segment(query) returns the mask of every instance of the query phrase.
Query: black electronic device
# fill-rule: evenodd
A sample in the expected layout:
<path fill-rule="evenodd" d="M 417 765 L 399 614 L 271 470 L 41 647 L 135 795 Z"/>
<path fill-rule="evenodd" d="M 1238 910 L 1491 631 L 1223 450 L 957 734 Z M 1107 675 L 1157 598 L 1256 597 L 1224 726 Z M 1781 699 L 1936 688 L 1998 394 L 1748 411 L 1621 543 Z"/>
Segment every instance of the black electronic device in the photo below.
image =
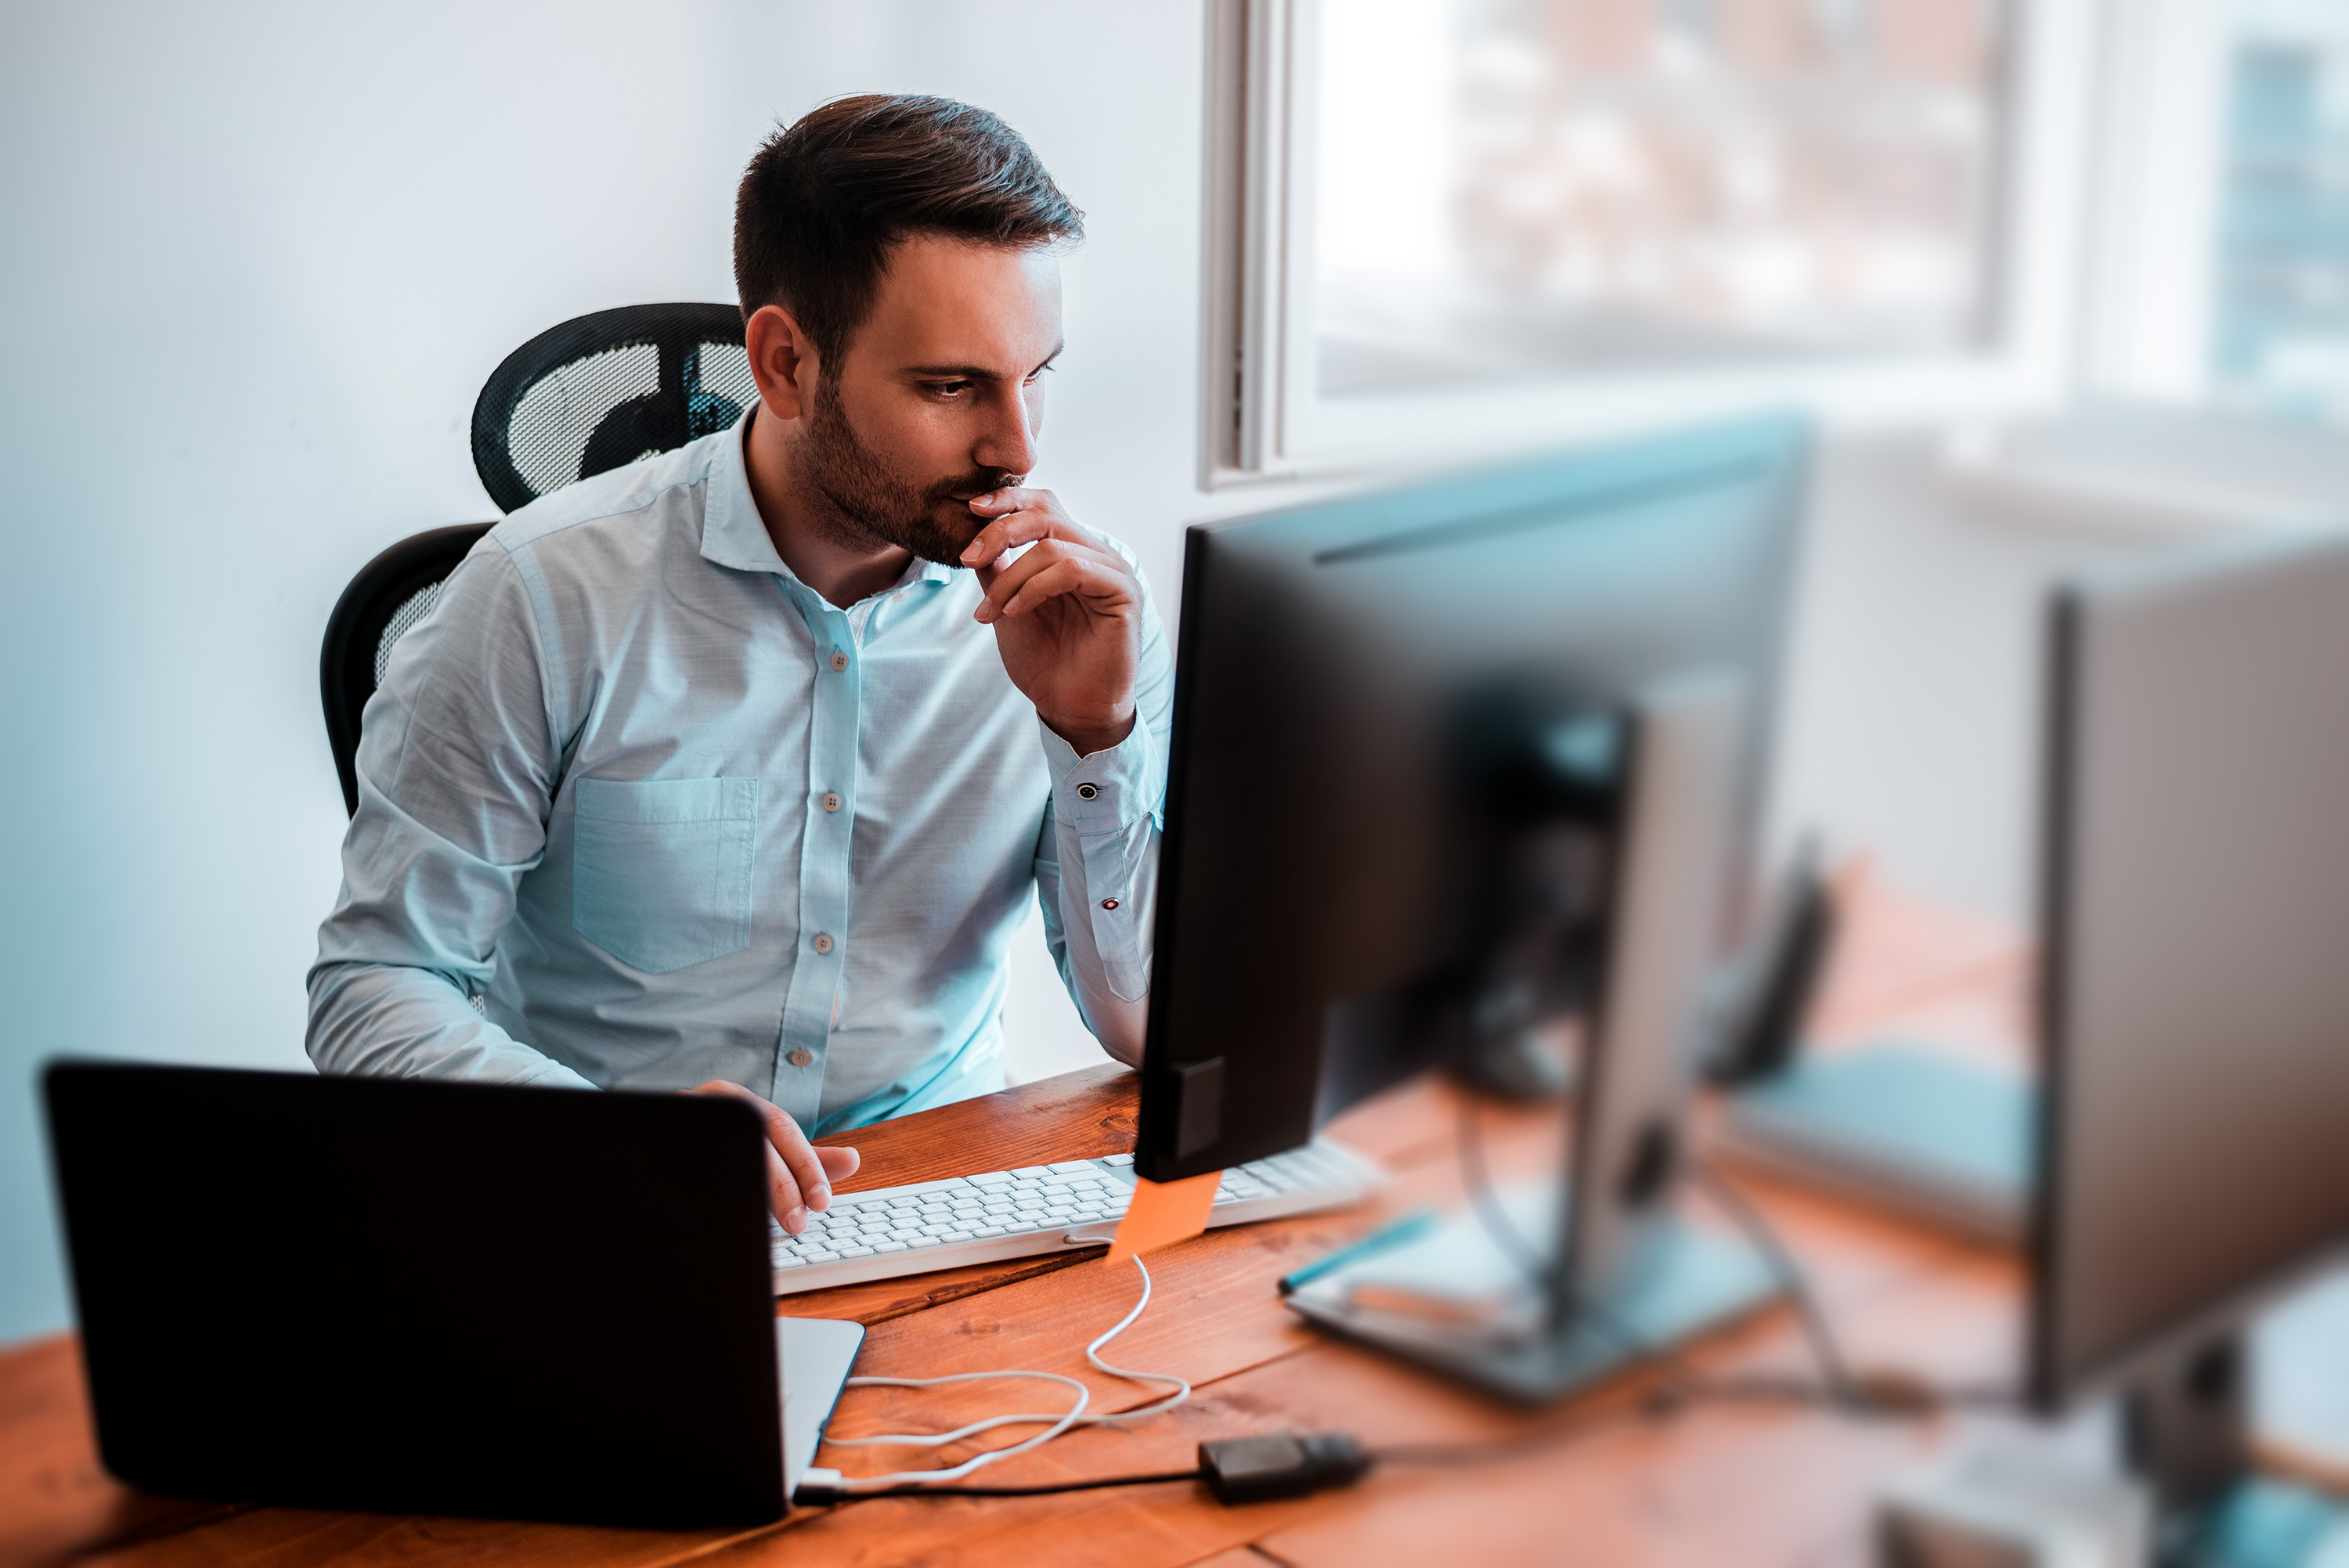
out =
<path fill-rule="evenodd" d="M 750 1109 L 725 1099 L 66 1061 L 44 1075 L 48 1119 L 98 1446 L 107 1469 L 135 1487 L 176 1495 L 305 1505 L 676 1527 L 755 1524 L 781 1517 L 863 1337 L 856 1324 L 776 1318 L 771 1292 L 763 1127 Z"/>
<path fill-rule="evenodd" d="M 1802 1031 L 1835 942 L 1838 922 L 1834 886 L 1824 870 L 1816 840 L 1806 840 L 1784 876 L 1760 933 L 1741 962 L 1729 972 L 1713 1009 L 1706 1074 L 1713 1083 L 1732 1088 L 1769 1078 L 1785 1069 L 1801 1051 Z"/>
<path fill-rule="evenodd" d="M 1300 1313 L 1522 1398 L 1546 1398 L 1620 1364 L 1626 1337 L 1601 1319 L 1670 1341 L 1769 1297 L 1771 1284 L 1752 1263 L 1666 1222 L 1692 1059 L 1696 995 L 1736 932 L 1757 846 L 1808 439 L 1800 422 L 1775 418 L 1734 422 L 1191 530 L 1187 540 L 1170 777 L 1136 1165 L 1151 1180 L 1174 1180 L 1287 1150 L 1354 1100 L 1505 1034 L 1584 1021 L 1571 1197 L 1550 1188 L 1509 1199 L 1543 1259 L 1539 1284 L 1494 1280 L 1493 1320 L 1471 1333 L 1350 1304 L 1402 1301 L 1413 1272 L 1455 1284 L 1511 1260 L 1458 1225 L 1317 1279 L 1288 1297 Z"/>
<path fill-rule="evenodd" d="M 2181 1561 L 2237 1563 L 2230 1540 L 2273 1511 L 2248 1478 L 2243 1331 L 2259 1310 L 2349 1243 L 2349 533 L 2324 531 L 2181 553 L 2098 576 L 2057 594 L 2050 619 L 2042 868 L 2044 1085 L 2038 1125 L 2028 1377 L 2035 1403 L 2051 1413 L 2106 1393 L 2122 1396 L 2130 1457 L 2164 1506 L 2168 1552 Z"/>

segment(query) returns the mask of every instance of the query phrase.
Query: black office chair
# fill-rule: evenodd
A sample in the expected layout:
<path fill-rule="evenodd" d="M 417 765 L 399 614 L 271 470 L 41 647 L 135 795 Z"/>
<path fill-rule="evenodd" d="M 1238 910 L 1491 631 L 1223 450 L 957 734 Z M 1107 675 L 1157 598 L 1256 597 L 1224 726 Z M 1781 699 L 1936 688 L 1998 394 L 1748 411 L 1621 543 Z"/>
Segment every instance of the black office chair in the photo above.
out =
<path fill-rule="evenodd" d="M 754 393 L 740 311 L 728 304 L 683 303 L 621 307 L 574 318 L 533 338 L 502 360 L 485 383 L 472 415 L 471 444 L 478 474 L 493 500 L 508 513 L 564 485 L 675 448 L 732 425 Z M 493 523 L 441 527 L 402 540 L 376 557 L 351 581 L 329 617 L 320 663 L 326 722 L 347 810 L 355 815 L 357 799 L 355 758 L 364 707 L 384 675 L 392 645 L 432 609 L 443 580 Z"/>

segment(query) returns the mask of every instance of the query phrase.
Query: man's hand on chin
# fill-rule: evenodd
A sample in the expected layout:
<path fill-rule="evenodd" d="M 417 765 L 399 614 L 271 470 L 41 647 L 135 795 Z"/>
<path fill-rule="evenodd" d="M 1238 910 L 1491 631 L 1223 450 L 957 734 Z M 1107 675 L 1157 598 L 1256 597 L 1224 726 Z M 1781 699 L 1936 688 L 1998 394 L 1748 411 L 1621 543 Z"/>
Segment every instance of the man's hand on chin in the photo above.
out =
<path fill-rule="evenodd" d="M 797 1235 L 806 1228 L 810 1210 L 822 1211 L 829 1208 L 832 1183 L 854 1174 L 861 1161 L 854 1148 L 813 1147 L 792 1118 L 754 1092 L 728 1080 L 712 1080 L 681 1092 L 737 1099 L 757 1109 L 765 1125 L 768 1138 L 767 1161 L 771 1209 L 788 1233 Z"/>
<path fill-rule="evenodd" d="M 975 618 L 994 626 L 1004 666 L 1014 684 L 1030 699 L 1044 723 L 1084 757 L 1123 742 L 1133 727 L 1143 600 L 1141 581 L 1115 551 L 1069 519 L 1051 491 L 1010 487 L 975 498 L 969 504 L 974 514 L 988 521 L 960 558 L 978 573 L 986 596 Z M 1005 553 L 1021 545 L 1032 546 L 1016 560 L 1005 562 Z"/>

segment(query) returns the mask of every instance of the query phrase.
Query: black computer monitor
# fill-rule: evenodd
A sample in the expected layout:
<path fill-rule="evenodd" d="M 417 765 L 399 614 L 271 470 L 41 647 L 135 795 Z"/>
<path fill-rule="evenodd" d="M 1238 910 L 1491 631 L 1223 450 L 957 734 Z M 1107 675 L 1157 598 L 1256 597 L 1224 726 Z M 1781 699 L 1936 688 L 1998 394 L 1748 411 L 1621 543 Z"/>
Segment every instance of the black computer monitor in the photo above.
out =
<path fill-rule="evenodd" d="M 1369 1302 L 1402 1299 L 1381 1281 L 1333 1274 L 1288 1298 L 1304 1316 L 1529 1400 L 1569 1391 L 1620 1363 L 1628 1340 L 1668 1344 L 1759 1305 L 1775 1287 L 1754 1264 L 1671 1219 L 1697 995 L 1733 928 L 1759 840 L 1807 439 L 1800 423 L 1774 418 L 1712 427 L 1189 531 L 1137 1170 L 1170 1181 L 1284 1151 L 1361 1096 L 1491 1042 L 1579 1019 L 1583 1037 L 1570 1183 L 1508 1196 L 1547 1258 L 1537 1281 L 1469 1224 L 1382 1256 L 1378 1267 L 1449 1282 L 1486 1277 L 1528 1313 L 1505 1334 L 1433 1334 Z"/>
<path fill-rule="evenodd" d="M 1605 903 L 1621 760 L 1615 722 L 1639 692 L 1703 671 L 1738 688 L 1731 842 L 1720 872 L 1727 922 L 1757 846 L 1807 442 L 1798 421 L 1765 418 L 1527 462 L 1188 531 L 1137 1169 L 1164 1181 L 1297 1148 L 1328 1116 L 1441 1057 L 1495 1014 L 1589 1002 L 1599 945 L 1561 942 L 1495 975 L 1548 914 L 1568 927 Z"/>
<path fill-rule="evenodd" d="M 2349 1243 L 2349 533 L 2322 532 L 2192 552 L 2107 574 L 2058 593 L 2052 607 L 2045 745 L 2042 1030 L 2044 1051 L 2028 1372 L 2035 1403 L 2052 1412 L 2100 1394 L 2123 1393 L 2132 1457 L 2168 1503 L 2189 1507 L 2220 1496 L 2245 1470 L 2240 1329 L 2261 1305 Z"/>

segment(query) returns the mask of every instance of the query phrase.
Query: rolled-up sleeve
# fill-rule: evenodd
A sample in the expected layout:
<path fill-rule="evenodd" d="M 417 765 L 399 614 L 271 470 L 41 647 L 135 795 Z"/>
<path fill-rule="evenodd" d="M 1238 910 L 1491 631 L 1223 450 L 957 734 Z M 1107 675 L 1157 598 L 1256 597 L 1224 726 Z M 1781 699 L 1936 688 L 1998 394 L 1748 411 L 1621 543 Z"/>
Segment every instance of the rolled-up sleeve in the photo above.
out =
<path fill-rule="evenodd" d="M 497 941 L 514 913 L 516 884 L 543 854 L 567 705 L 544 590 L 492 534 L 451 573 L 431 614 L 397 644 L 383 682 L 367 707 L 357 761 L 358 806 L 344 842 L 342 890 L 319 934 L 319 958 L 308 975 L 307 1053 L 323 1073 L 443 1077 L 592 1088 L 591 1081 L 487 1020 L 471 1002 L 492 981 Z"/>
<path fill-rule="evenodd" d="M 1172 662 L 1154 607 L 1146 607 L 1135 726 L 1120 745 L 1081 758 L 1050 728 L 1039 726 L 1053 787 L 1039 841 L 1037 877 L 1047 944 L 1086 1026 L 1112 1056 L 1133 1066 L 1141 1062 L 1151 968 L 1173 689 Z"/>

